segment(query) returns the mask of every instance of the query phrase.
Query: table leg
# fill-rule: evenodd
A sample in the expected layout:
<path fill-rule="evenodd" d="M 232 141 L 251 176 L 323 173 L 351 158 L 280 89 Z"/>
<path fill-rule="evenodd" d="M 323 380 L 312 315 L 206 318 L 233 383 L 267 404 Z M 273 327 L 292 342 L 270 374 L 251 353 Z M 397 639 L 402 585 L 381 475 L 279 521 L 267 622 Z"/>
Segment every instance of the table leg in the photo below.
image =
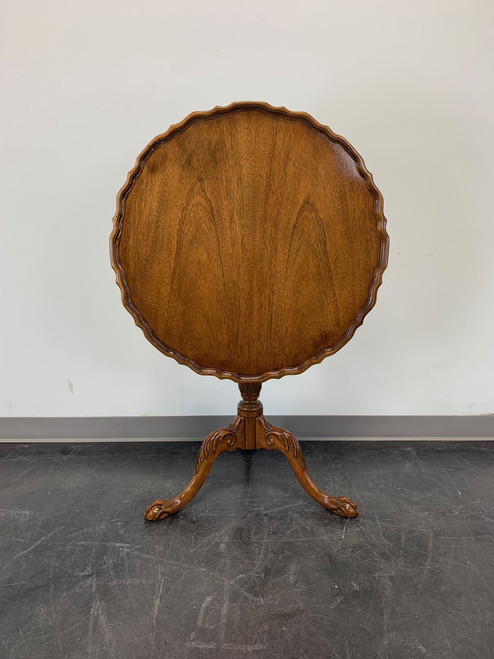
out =
<path fill-rule="evenodd" d="M 345 497 L 330 497 L 317 488 L 308 473 L 303 453 L 300 445 L 296 438 L 288 431 L 282 428 L 273 426 L 262 416 L 257 418 L 257 431 L 256 435 L 257 447 L 271 450 L 276 449 L 283 453 L 288 460 L 299 483 L 307 493 L 312 498 L 331 512 L 342 517 L 353 518 L 358 515 L 357 505 Z"/>
<path fill-rule="evenodd" d="M 238 416 L 230 426 L 215 431 L 206 437 L 200 448 L 193 477 L 183 492 L 173 499 L 167 500 L 157 500 L 145 509 L 144 518 L 149 521 L 156 521 L 165 518 L 178 511 L 190 502 L 196 495 L 202 486 L 215 460 L 223 451 L 227 450 L 232 452 L 238 448 L 244 448 L 244 419 Z"/>

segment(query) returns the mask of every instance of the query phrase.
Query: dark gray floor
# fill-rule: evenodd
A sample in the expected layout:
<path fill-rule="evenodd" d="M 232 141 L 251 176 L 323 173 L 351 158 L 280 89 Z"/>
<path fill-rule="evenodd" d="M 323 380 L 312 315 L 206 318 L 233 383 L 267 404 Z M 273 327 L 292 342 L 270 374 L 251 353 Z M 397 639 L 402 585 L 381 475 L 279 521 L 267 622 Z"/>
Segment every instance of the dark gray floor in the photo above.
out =
<path fill-rule="evenodd" d="M 348 496 L 359 503 L 361 516 L 349 521 L 331 515 L 304 494 L 282 455 L 276 452 L 225 453 L 218 459 L 203 489 L 191 505 L 176 516 L 155 524 L 143 521 L 142 511 L 156 496 L 171 497 L 180 491 L 193 472 L 197 443 L 0 445 L 0 656 L 7 658 L 196 658 L 279 657 L 288 658 L 457 657 L 470 659 L 494 656 L 494 442 L 316 442 L 303 444 L 308 465 L 317 484 L 328 493 Z"/>

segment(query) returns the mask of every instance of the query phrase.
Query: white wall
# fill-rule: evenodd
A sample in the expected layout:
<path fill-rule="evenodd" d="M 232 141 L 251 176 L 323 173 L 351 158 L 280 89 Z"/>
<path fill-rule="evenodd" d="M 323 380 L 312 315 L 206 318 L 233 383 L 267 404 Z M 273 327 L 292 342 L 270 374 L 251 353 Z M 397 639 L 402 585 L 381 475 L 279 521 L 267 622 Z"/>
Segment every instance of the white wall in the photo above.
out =
<path fill-rule="evenodd" d="M 1 334 L 0 416 L 233 414 L 239 395 L 233 382 L 201 377 L 160 354 L 144 338 L 122 306 L 109 261 L 108 244 L 117 193 L 138 153 L 153 137 L 194 110 L 204 110 L 236 100 L 260 100 L 307 112 L 347 138 L 363 156 L 384 196 L 391 243 L 390 261 L 376 306 L 352 341 L 339 353 L 302 375 L 264 384 L 263 399 L 267 412 L 281 414 L 481 414 L 494 412 L 494 167 L 494 71 L 493 4 L 483 0 L 417 0 L 413 2 L 346 0 L 88 0 L 84 2 L 13 0 L 0 4 L 2 39 L 0 292 L 2 313 Z"/>

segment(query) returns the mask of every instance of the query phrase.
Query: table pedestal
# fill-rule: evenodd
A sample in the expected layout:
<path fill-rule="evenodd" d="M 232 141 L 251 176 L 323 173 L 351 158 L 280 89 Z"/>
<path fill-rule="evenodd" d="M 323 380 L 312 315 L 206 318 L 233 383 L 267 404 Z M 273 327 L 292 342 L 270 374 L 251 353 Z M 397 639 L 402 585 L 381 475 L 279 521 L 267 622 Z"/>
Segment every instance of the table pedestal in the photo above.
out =
<path fill-rule="evenodd" d="M 300 444 L 290 432 L 280 427 L 272 426 L 264 417 L 262 404 L 258 399 L 262 385 L 258 383 L 239 383 L 242 398 L 238 406 L 237 415 L 232 423 L 227 427 L 214 431 L 207 436 L 200 448 L 193 477 L 183 492 L 173 499 L 156 501 L 145 509 L 144 518 L 149 521 L 156 521 L 165 518 L 181 509 L 194 498 L 204 483 L 215 460 L 225 450 L 232 452 L 238 449 L 250 450 L 259 449 L 271 450 L 276 449 L 283 453 L 289 462 L 298 481 L 308 495 L 332 513 L 344 517 L 353 518 L 358 515 L 357 505 L 345 497 L 331 497 L 319 490 L 310 477 L 306 467 L 304 456 Z"/>

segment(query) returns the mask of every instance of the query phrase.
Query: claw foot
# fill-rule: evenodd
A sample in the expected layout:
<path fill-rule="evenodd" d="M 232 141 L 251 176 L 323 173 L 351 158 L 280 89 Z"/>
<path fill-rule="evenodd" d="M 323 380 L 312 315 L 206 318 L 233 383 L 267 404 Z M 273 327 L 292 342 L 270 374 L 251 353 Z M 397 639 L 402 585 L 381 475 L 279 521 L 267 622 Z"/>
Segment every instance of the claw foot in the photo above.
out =
<path fill-rule="evenodd" d="M 358 516 L 358 510 L 356 504 L 345 497 L 333 498 L 334 507 L 331 507 L 331 511 L 335 514 L 347 518 L 354 518 Z"/>
<path fill-rule="evenodd" d="M 144 514 L 144 518 L 149 521 L 157 521 L 163 519 L 167 517 L 174 512 L 173 507 L 174 509 L 178 501 L 174 500 L 156 500 L 154 503 L 147 507 Z"/>

